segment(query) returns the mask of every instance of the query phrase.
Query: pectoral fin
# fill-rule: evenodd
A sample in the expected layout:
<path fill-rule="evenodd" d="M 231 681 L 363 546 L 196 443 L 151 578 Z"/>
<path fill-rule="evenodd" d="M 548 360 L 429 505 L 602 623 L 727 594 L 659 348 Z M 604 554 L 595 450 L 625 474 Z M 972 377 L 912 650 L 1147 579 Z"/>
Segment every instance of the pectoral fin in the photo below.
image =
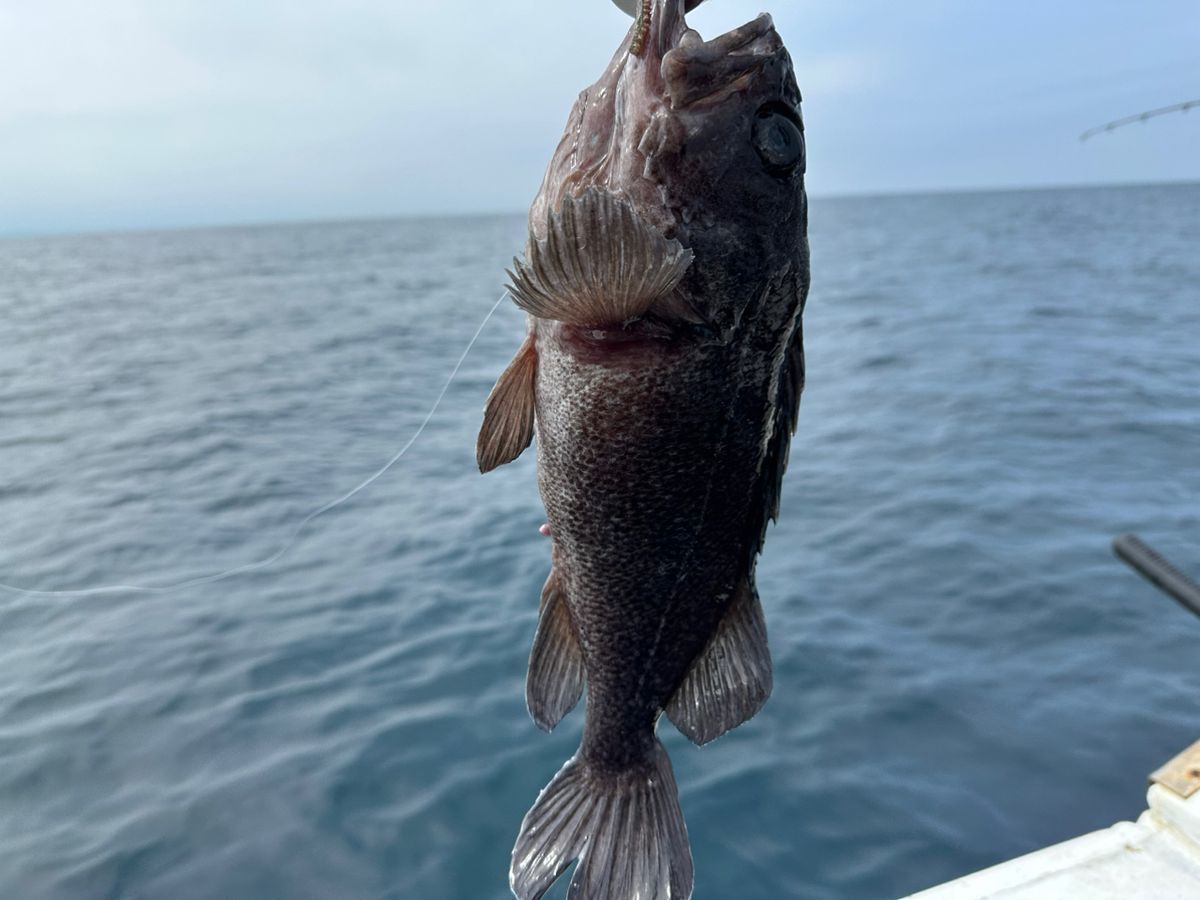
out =
<path fill-rule="evenodd" d="M 541 615 L 531 654 L 526 687 L 527 707 L 535 723 L 546 732 L 551 731 L 578 702 L 584 686 L 585 672 L 581 649 L 565 598 L 556 574 L 552 571 L 542 592 Z"/>
<path fill-rule="evenodd" d="M 630 204 L 609 193 L 591 188 L 578 197 L 566 196 L 559 211 L 550 214 L 544 240 L 531 240 L 525 260 L 515 260 L 509 289 L 517 305 L 534 316 L 579 325 L 622 323 L 653 313 L 663 319 L 695 323 L 704 321 L 676 290 L 693 259 L 693 253 L 643 220 Z"/>
<path fill-rule="evenodd" d="M 755 589 L 747 577 L 740 584 L 734 601 L 706 649 L 696 661 L 667 706 L 666 713 L 679 730 L 697 745 L 703 745 L 745 722 L 760 710 L 772 690 L 772 670 L 763 611 Z"/>
<path fill-rule="evenodd" d="M 499 378 L 486 403 L 483 423 L 477 439 L 476 454 L 480 471 L 486 473 L 517 458 L 530 445 L 534 430 L 535 392 L 537 361 L 534 337 L 531 333 L 510 364 Z"/>

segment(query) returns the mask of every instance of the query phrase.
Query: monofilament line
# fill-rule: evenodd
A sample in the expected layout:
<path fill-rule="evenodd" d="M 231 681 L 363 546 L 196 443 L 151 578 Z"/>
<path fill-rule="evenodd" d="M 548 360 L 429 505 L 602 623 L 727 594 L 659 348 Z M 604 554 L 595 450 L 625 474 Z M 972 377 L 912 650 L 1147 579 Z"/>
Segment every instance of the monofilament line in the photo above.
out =
<path fill-rule="evenodd" d="M 416 430 L 407 441 L 381 468 L 347 492 L 311 512 L 296 524 L 280 548 L 268 557 L 213 574 L 195 577 L 168 585 L 112 585 L 81 589 L 59 590 L 38 590 L 0 583 L 0 591 L 35 597 L 76 597 L 119 592 L 164 594 L 219 581 L 241 574 L 266 568 L 283 558 L 293 547 L 304 529 L 316 518 L 346 503 L 384 475 L 404 456 L 420 437 L 433 418 L 469 355 L 497 310 L 508 295 L 507 290 L 492 306 L 478 327 L 450 373 L 433 404 Z"/>

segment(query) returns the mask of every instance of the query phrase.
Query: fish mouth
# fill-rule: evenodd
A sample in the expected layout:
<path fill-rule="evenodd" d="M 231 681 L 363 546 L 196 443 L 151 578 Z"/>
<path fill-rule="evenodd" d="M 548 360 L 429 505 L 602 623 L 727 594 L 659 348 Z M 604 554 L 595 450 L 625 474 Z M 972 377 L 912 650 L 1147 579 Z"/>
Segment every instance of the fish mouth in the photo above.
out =
<path fill-rule="evenodd" d="M 755 73 L 783 51 L 783 43 L 774 28 L 772 17 L 765 13 L 743 25 L 708 41 L 686 24 L 687 0 L 654 0 L 646 49 L 648 68 L 658 68 L 663 93 L 672 109 L 680 109 L 706 100 L 717 101 L 749 85 Z"/>
<path fill-rule="evenodd" d="M 629 202 L 642 221 L 668 239 L 679 237 L 684 226 L 696 216 L 698 185 L 683 183 L 696 177 L 695 157 L 687 157 L 688 141 L 697 141 L 691 152 L 704 155 L 717 135 L 728 135 L 751 125 L 755 115 L 767 102 L 781 100 L 789 107 L 800 100 L 791 82 L 791 62 L 770 16 L 765 14 L 707 42 L 687 24 L 686 15 L 700 0 L 646 0 L 650 20 L 644 32 L 635 22 L 599 80 L 580 93 L 530 212 L 530 239 L 545 240 L 552 215 L 560 210 L 565 198 L 580 198 L 591 188 Z M 644 0 L 619 0 L 618 5 L 629 11 Z"/>

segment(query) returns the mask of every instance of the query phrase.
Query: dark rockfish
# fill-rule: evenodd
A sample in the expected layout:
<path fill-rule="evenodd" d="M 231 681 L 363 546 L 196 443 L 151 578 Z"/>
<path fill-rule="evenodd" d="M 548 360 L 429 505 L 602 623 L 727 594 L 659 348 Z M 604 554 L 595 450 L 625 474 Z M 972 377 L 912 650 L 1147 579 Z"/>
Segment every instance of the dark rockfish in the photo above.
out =
<path fill-rule="evenodd" d="M 809 282 L 804 140 L 792 63 L 767 15 L 707 43 L 685 24 L 685 12 L 696 0 L 647 0 L 640 17 L 601 79 L 578 99 L 532 209 L 526 258 L 516 262 L 510 292 L 530 317 L 529 336 L 489 397 L 477 451 L 484 472 L 512 460 L 537 436 L 539 485 L 553 535 L 553 567 L 545 587 L 527 682 L 528 707 L 537 724 L 548 731 L 576 704 L 587 681 L 586 723 L 581 747 L 543 791 L 525 818 L 513 853 L 510 884 L 520 900 L 540 898 L 573 860 L 580 860 L 568 895 L 577 900 L 677 900 L 691 895 L 694 869 L 671 766 L 654 730 L 663 711 L 692 741 L 703 745 L 755 715 L 771 691 L 771 665 L 753 573 L 768 521 L 774 518 L 804 376 L 801 317 Z"/>

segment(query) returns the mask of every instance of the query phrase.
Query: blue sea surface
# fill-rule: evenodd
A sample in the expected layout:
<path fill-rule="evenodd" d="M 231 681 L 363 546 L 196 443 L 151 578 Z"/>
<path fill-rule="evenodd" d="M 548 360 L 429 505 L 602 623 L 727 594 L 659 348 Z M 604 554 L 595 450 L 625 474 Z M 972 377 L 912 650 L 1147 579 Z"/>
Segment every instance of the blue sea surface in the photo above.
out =
<path fill-rule="evenodd" d="M 1200 625 L 1113 559 L 1110 538 L 1131 529 L 1200 575 L 1200 185 L 813 201 L 813 288 L 806 317 L 809 377 L 778 525 L 770 531 L 758 573 L 775 665 L 775 695 L 755 720 L 702 750 L 663 724 L 695 853 L 698 900 L 867 900 L 895 897 L 1140 813 L 1147 773 L 1200 736 Z M 549 555 L 531 454 L 485 478 L 474 469 L 473 444 L 486 392 L 523 337 L 523 317 L 507 303 L 490 323 L 428 428 L 400 463 L 363 493 L 313 522 L 286 557 L 261 570 L 175 592 L 40 596 L 0 593 L 0 896 L 18 898 L 250 898 L 502 900 L 512 842 L 525 810 L 579 741 L 580 712 L 547 737 L 524 711 L 524 673 Z M 274 554 L 299 519 L 377 470 L 416 429 L 503 283 L 503 267 L 524 242 L 524 220 L 514 218 L 396 221 L 13 240 L 0 243 L 0 582 L 44 590 L 177 582 Z"/>

